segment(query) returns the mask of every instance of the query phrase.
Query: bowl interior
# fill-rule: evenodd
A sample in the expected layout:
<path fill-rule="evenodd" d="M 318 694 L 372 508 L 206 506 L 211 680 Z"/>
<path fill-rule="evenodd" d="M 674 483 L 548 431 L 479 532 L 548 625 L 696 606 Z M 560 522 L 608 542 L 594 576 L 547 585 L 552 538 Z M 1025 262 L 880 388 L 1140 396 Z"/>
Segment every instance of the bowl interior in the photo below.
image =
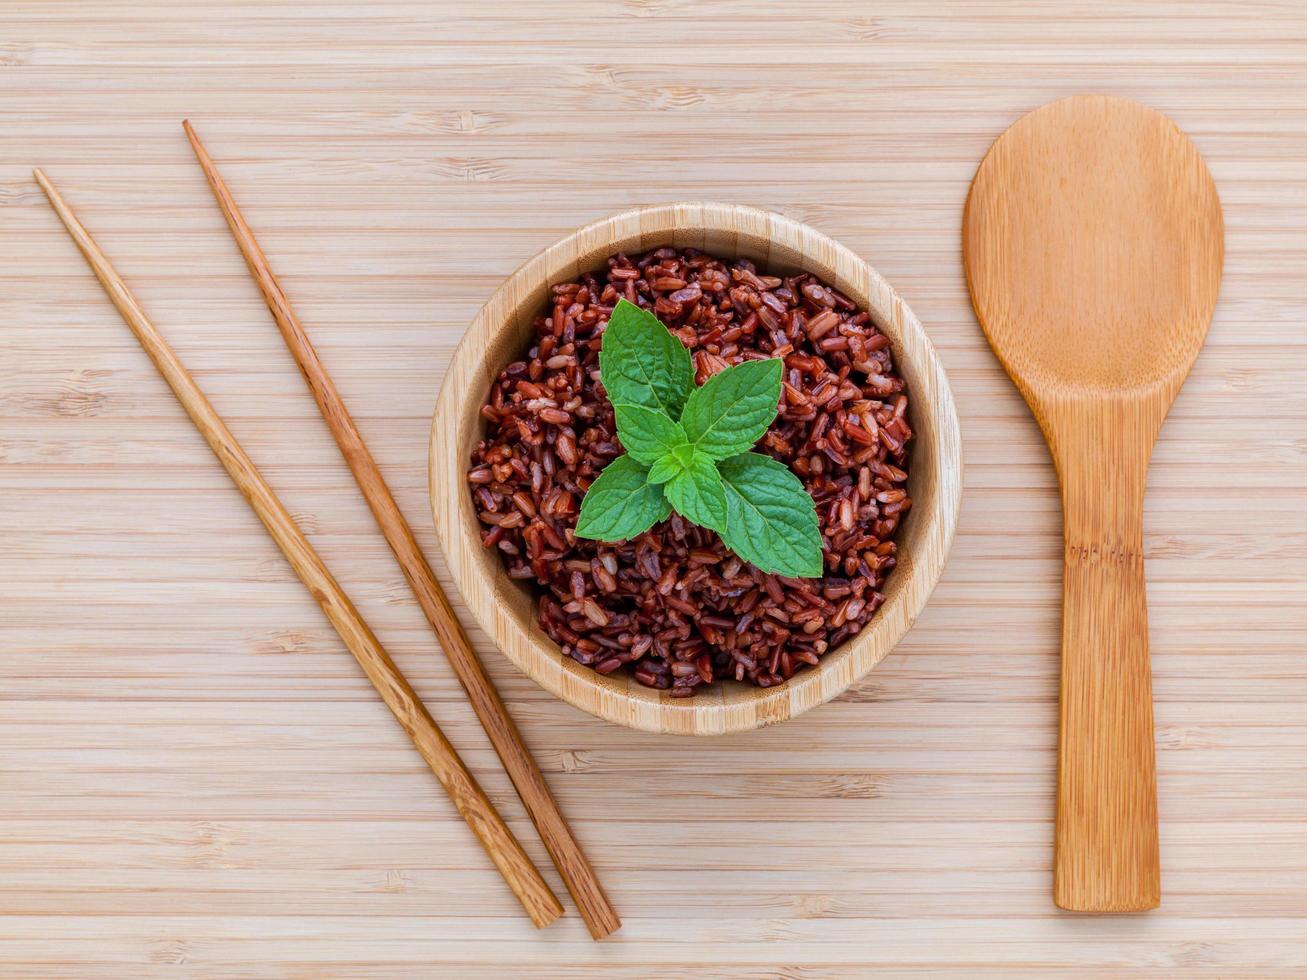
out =
<path fill-rule="evenodd" d="M 511 660 L 551 692 L 601 717 L 644 730 L 688 734 L 712 734 L 754 728 L 789 718 L 840 693 L 884 657 L 915 619 L 939 576 L 953 534 L 960 496 L 960 455 L 956 414 L 944 375 L 924 330 L 903 302 L 867 263 L 819 232 L 779 215 L 733 205 L 691 204 L 642 209 L 589 225 L 527 262 L 490 298 L 458 348 L 442 389 L 433 425 L 430 486 L 437 529 L 453 576 L 473 614 Z M 472 451 L 485 429 L 479 410 L 499 369 L 525 354 L 533 321 L 547 303 L 550 286 L 602 268 L 615 252 L 637 253 L 665 245 L 698 248 L 724 259 L 747 257 L 768 274 L 812 273 L 851 297 L 889 338 L 897 367 L 909 387 L 909 423 L 913 429 L 908 486 L 914 504 L 898 533 L 898 565 L 887 579 L 884 604 L 863 630 L 782 685 L 767 690 L 730 680 L 687 699 L 674 699 L 624 676 L 600 674 L 567 658 L 535 622 L 535 590 L 507 577 L 497 552 L 481 546 L 475 510 L 465 478 Z"/>

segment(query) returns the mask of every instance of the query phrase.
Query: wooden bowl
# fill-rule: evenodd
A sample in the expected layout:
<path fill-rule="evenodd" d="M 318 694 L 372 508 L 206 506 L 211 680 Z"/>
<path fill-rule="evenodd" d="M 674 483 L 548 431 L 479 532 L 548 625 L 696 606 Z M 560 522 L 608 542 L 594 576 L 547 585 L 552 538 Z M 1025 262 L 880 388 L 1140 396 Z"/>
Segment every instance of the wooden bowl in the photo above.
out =
<path fill-rule="evenodd" d="M 954 534 L 961 497 L 961 460 L 958 419 L 945 375 L 924 329 L 905 303 L 869 264 L 841 245 L 804 224 L 770 212 L 730 204 L 686 203 L 637 208 L 583 227 L 525 263 L 489 299 L 456 349 L 437 404 L 431 437 L 430 488 L 435 523 L 452 577 L 474 617 L 509 659 L 544 688 L 573 705 L 605 719 L 649 732 L 706 735 L 748 730 L 789 719 L 841 693 L 883 659 L 913 623 L 940 577 Z M 567 658 L 536 623 L 534 595 L 527 585 L 508 579 L 497 552 L 483 547 L 466 477 L 472 450 L 484 431 L 479 411 L 499 370 L 524 353 L 533 320 L 545 306 L 549 287 L 601 268 L 614 252 L 634 253 L 666 245 L 699 248 L 723 258 L 748 257 L 769 274 L 809 271 L 852 298 L 890 339 L 896 363 L 910 394 L 909 421 L 916 437 L 911 444 L 909 490 L 914 504 L 899 532 L 898 564 L 888 578 L 884 604 L 862 631 L 784 684 L 766 690 L 736 682 L 720 683 L 689 698 L 675 699 L 623 675 L 604 676 Z"/>

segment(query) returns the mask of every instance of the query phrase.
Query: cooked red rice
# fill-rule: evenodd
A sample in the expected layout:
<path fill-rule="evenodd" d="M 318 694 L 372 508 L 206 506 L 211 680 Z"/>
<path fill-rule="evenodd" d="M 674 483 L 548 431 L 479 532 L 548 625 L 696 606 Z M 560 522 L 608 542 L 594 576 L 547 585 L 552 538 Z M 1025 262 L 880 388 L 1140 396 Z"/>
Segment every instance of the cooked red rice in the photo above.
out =
<path fill-rule="evenodd" d="M 639 683 L 684 697 L 717 679 L 732 678 L 768 687 L 786 680 L 861 629 L 883 601 L 884 580 L 896 562 L 895 531 L 911 504 L 906 492 L 908 427 L 906 386 L 893 368 L 888 340 L 847 297 L 808 274 L 785 278 L 763 275 L 746 259 L 727 263 L 695 250 L 662 248 L 638 257 L 614 256 L 605 272 L 553 287 L 551 305 L 536 319 L 531 350 L 501 372 L 482 411 L 487 426 L 468 475 L 486 546 L 498 549 L 511 577 L 540 586 L 539 621 L 567 656 L 604 674 L 628 668 Z M 651 310 L 691 349 L 698 385 L 722 368 L 753 357 L 785 358 L 781 412 L 757 448 L 790 466 L 813 496 L 824 539 L 825 577 L 794 580 L 762 573 L 729 552 L 715 533 L 673 516 L 631 541 L 613 544 L 573 538 L 583 493 L 607 463 L 620 455 L 612 409 L 599 382 L 598 350 L 611 308 L 621 297 Z"/>

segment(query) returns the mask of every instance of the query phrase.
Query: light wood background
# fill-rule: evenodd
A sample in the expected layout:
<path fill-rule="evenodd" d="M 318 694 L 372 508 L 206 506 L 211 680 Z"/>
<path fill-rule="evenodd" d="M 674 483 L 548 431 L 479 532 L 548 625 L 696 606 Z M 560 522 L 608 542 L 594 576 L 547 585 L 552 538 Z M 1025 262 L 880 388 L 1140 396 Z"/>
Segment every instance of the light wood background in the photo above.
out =
<path fill-rule="evenodd" d="M 92 2 L 6 2 L 0 10 L 0 973 L 9 976 L 833 976 L 883 970 L 1047 975 L 1059 968 L 1221 976 L 1307 972 L 1307 10 L 1285 3 L 702 3 L 689 0 L 493 4 Z M 939 347 L 960 407 L 967 490 L 953 561 L 918 626 L 867 680 L 836 702 L 774 729 L 712 741 L 642 735 L 595 720 L 547 696 L 493 652 L 488 662 L 626 922 L 611 941 L 593 945 L 576 915 L 535 933 L 435 782 L 108 304 L 29 175 L 40 164 L 66 194 L 321 551 L 542 865 L 546 859 L 317 414 L 224 226 L 178 124 L 190 116 L 231 184 L 438 570 L 424 480 L 428 419 L 450 350 L 486 296 L 519 262 L 579 224 L 636 204 L 705 197 L 769 207 L 809 222 L 866 256 L 907 298 Z M 1211 335 L 1156 447 L 1145 528 L 1157 707 L 1164 902 L 1148 917 L 1094 918 L 1056 913 L 1049 897 L 1061 528 L 1051 467 L 1037 430 L 972 319 L 960 266 L 959 227 L 967 183 L 990 140 L 1021 113 L 1054 97 L 1094 89 L 1135 97 L 1173 115 L 1206 156 L 1226 207 L 1227 270 Z"/>

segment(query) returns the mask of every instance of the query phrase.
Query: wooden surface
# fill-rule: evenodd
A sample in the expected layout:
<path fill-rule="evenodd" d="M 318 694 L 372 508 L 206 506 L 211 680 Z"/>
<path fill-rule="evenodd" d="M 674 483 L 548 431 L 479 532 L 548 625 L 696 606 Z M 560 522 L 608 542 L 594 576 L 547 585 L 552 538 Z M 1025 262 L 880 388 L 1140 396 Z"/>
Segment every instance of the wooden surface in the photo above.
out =
<path fill-rule="evenodd" d="M 955 534 L 960 501 L 962 470 L 958 420 L 954 400 L 928 336 L 909 307 L 866 261 L 813 228 L 773 212 L 738 205 L 686 202 L 628 210 L 578 229 L 528 261 L 505 281 L 475 318 L 450 362 L 433 418 L 430 459 L 432 511 L 446 563 L 472 615 L 508 659 L 550 691 L 596 716 L 646 731 L 684 735 L 714 735 L 743 732 L 790 719 L 846 691 L 889 653 L 920 613 L 938 581 Z M 909 422 L 914 433 L 909 490 L 914 507 L 897 538 L 899 564 L 886 584 L 884 605 L 857 636 L 823 657 L 819 665 L 772 689 L 731 682 L 683 699 L 645 687 L 626 673 L 604 676 L 567 658 L 538 625 L 534 595 L 508 577 L 497 553 L 484 547 L 475 505 L 466 481 L 472 451 L 486 431 L 480 410 L 493 379 L 531 343 L 533 322 L 548 301 L 549 287 L 600 267 L 614 253 L 636 254 L 665 245 L 702 248 L 725 258 L 746 257 L 774 275 L 805 271 L 834 286 L 868 312 L 893 345 L 895 363 L 912 393 Z"/>
<path fill-rule="evenodd" d="M 144 2 L 117 8 L 91 3 L 5 3 L 0 34 L 0 896 L 0 972 L 10 975 L 490 977 L 827 976 L 934 969 L 968 975 L 1128 969 L 1160 976 L 1307 973 L 1307 441 L 1307 16 L 1298 3 L 907 4 L 659 2 L 480 5 Z M 966 491 L 953 559 L 921 620 L 890 657 L 843 697 L 785 725 L 713 741 L 645 735 L 596 720 L 552 698 L 473 635 L 625 924 L 597 945 L 574 913 L 537 933 L 103 295 L 29 175 L 37 164 L 60 184 L 543 868 L 546 857 L 303 385 L 177 126 L 187 115 L 206 138 L 442 580 L 426 496 L 426 440 L 437 389 L 452 348 L 485 299 L 520 262 L 580 224 L 637 204 L 693 198 L 746 202 L 806 221 L 865 256 L 906 298 L 936 343 L 957 398 L 965 445 Z M 1164 903 L 1145 917 L 1086 917 L 1057 912 L 1050 899 L 1062 533 L 1054 473 L 1038 429 L 971 316 L 960 260 L 960 216 L 969 181 L 991 141 L 1022 113 L 1063 94 L 1109 90 L 1164 110 L 1189 134 L 1211 167 L 1226 210 L 1226 274 L 1208 341 L 1162 432 L 1150 468 L 1145 533 L 1157 731 Z"/>
<path fill-rule="evenodd" d="M 963 222 L 963 262 L 974 309 L 983 331 L 1043 430 L 1058 474 L 1064 521 L 1063 611 L 1053 897 L 1061 909 L 1085 912 L 1141 912 L 1157 907 L 1161 892 L 1153 716 L 1143 535 L 1146 474 L 1160 428 L 1207 335 L 1219 291 L 1224 250 L 1222 213 L 1211 174 L 1193 145 L 1166 116 L 1131 99 L 1080 94 L 1039 107 L 1008 128 L 987 153 L 968 193 Z"/>

